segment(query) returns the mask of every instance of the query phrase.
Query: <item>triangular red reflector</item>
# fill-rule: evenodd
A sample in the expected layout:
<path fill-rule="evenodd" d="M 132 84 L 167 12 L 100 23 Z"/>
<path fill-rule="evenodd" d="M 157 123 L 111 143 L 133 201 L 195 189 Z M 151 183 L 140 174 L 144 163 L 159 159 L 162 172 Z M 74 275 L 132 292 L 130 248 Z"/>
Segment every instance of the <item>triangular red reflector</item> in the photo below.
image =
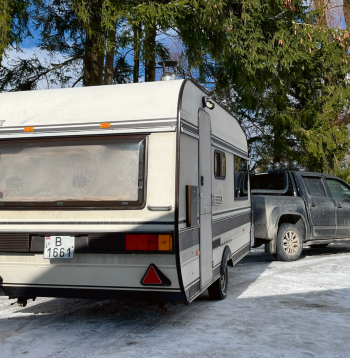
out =
<path fill-rule="evenodd" d="M 142 284 L 153 284 L 157 285 L 162 284 L 162 281 L 160 279 L 153 266 L 150 266 L 150 267 L 144 278 L 142 282 Z"/>

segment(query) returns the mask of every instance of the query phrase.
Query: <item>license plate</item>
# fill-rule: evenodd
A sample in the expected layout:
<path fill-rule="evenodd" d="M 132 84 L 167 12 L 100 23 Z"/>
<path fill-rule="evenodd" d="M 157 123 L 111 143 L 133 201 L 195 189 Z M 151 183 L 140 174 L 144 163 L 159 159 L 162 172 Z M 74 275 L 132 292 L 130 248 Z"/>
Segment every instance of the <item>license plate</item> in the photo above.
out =
<path fill-rule="evenodd" d="M 74 259 L 75 237 L 71 236 L 46 236 L 45 239 L 44 255 L 44 259 Z"/>

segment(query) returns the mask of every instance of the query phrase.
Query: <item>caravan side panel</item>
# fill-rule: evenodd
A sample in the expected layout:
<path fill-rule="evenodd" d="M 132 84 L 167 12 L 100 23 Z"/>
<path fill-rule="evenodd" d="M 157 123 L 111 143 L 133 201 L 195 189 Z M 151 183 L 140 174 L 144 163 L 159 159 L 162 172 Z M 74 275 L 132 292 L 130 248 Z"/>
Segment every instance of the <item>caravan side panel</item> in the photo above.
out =
<path fill-rule="evenodd" d="M 230 249 L 233 263 L 238 261 L 249 252 L 251 217 L 251 204 L 249 194 L 244 200 L 235 198 L 235 172 L 234 165 L 235 157 L 248 159 L 248 151 L 246 137 L 238 122 L 216 103 L 214 110 L 203 109 L 209 114 L 211 119 L 212 131 L 211 138 L 212 144 L 210 161 L 212 168 L 212 235 L 213 261 L 206 264 L 211 266 L 213 271 L 213 282 L 220 276 L 220 267 L 224 250 L 227 245 Z M 187 215 L 186 210 L 186 185 L 200 186 L 198 170 L 198 145 L 199 141 L 198 122 L 198 110 L 203 108 L 202 97 L 207 94 L 191 82 L 186 82 L 182 100 L 181 115 L 180 158 L 179 209 L 179 235 L 181 272 L 187 299 L 191 301 L 208 286 L 201 288 L 200 265 L 200 230 L 198 218 L 196 224 L 192 223 L 191 227 L 187 227 L 186 222 Z M 214 151 L 223 152 L 226 158 L 226 177 L 223 181 L 214 177 Z"/>

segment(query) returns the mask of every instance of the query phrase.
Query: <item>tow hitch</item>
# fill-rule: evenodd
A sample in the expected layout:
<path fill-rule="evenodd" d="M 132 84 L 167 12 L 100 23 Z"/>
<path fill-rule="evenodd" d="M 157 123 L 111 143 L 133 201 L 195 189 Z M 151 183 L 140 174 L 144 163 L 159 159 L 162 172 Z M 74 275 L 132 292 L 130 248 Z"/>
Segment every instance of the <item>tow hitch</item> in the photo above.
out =
<path fill-rule="evenodd" d="M 19 297 L 16 302 L 11 303 L 11 305 L 13 305 L 17 303 L 18 306 L 21 307 L 26 307 L 27 303 L 28 300 L 32 299 L 34 302 L 36 299 L 36 297 L 32 298 L 23 297 Z M 14 299 L 17 297 L 9 297 L 9 299 Z"/>

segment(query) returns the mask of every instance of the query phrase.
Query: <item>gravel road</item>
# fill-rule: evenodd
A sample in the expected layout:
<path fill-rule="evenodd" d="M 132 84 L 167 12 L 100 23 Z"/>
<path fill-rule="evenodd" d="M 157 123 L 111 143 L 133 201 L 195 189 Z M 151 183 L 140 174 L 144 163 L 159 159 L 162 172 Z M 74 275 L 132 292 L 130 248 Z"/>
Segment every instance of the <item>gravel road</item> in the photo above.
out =
<path fill-rule="evenodd" d="M 4 297 L 0 297 L 0 358 L 33 357 L 37 358 L 118 357 L 128 358 L 193 357 L 248 357 L 289 357 L 318 357 L 350 357 L 350 244 L 331 245 L 324 249 L 313 249 L 306 247 L 300 260 L 289 263 L 275 261 L 272 256 L 265 254 L 262 249 L 256 249 L 236 266 L 229 269 L 229 295 L 225 301 L 210 301 L 206 292 L 188 306 L 170 306 L 166 314 L 159 314 L 155 305 L 71 299 L 38 299 L 24 308 L 17 307 Z"/>

